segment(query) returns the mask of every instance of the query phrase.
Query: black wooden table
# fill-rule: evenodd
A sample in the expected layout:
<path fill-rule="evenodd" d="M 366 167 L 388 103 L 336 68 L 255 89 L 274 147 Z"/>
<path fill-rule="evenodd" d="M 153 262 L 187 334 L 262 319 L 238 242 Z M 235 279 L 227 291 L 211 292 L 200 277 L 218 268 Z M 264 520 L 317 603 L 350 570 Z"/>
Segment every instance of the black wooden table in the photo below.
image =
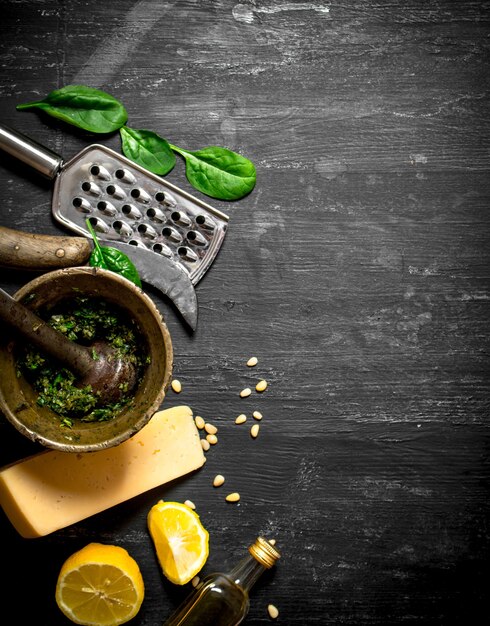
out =
<path fill-rule="evenodd" d="M 435 625 L 487 623 L 478 616 L 488 589 L 489 370 L 490 36 L 489 2 L 445 0 L 283 2 L 278 0 L 150 1 L 8 0 L 1 3 L 0 50 L 1 68 L 0 119 L 68 158 L 95 140 L 120 151 L 118 134 L 97 137 L 33 112 L 17 112 L 15 106 L 72 83 L 101 88 L 125 103 L 132 127 L 152 129 L 179 146 L 194 150 L 215 143 L 242 153 L 255 163 L 258 176 L 255 191 L 238 202 L 211 201 L 189 187 L 181 160 L 166 178 L 231 215 L 229 232 L 214 264 L 197 287 L 200 325 L 190 334 L 169 304 L 151 293 L 169 325 L 175 351 L 174 374 L 184 385 L 180 396 L 170 392 L 163 407 L 185 404 L 219 427 L 219 438 L 201 471 L 41 539 L 22 540 L 1 513 L 3 611 L 12 610 L 17 624 L 68 625 L 54 603 L 54 589 L 59 568 L 67 556 L 90 541 L 124 545 L 141 565 L 147 596 L 134 625 L 158 626 L 188 592 L 163 580 L 146 527 L 146 512 L 159 499 L 193 501 L 211 537 L 211 551 L 204 572 L 231 567 L 259 533 L 276 539 L 283 555 L 277 567 L 255 586 L 246 625 L 268 624 L 267 604 L 274 603 L 280 612 L 277 624 Z M 42 234 L 67 234 L 51 217 L 51 185 L 3 155 L 0 164 L 0 225 Z M 39 450 L 1 418 L 0 463 L 6 464 Z M 264 414 L 258 439 L 234 424 L 236 415 L 256 409 Z M 0 283 L 11 294 L 33 276 L 3 268 Z M 229 504 L 211 482 L 216 473 L 225 474 L 229 488 L 242 494 L 239 504 Z M 263 376 L 270 383 L 266 393 L 243 401 L 237 393 Z M 253 371 L 244 365 L 251 355 L 260 359 Z"/>

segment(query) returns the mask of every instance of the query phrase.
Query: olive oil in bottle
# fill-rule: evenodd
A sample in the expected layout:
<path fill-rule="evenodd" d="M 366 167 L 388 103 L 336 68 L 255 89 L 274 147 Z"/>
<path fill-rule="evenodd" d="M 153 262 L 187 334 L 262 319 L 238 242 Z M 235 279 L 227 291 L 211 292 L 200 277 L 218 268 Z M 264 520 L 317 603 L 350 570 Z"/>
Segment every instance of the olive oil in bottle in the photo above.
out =
<path fill-rule="evenodd" d="M 274 546 L 262 537 L 258 537 L 248 550 L 250 554 L 244 558 L 228 573 L 215 573 L 205 577 L 176 611 L 164 624 L 164 626 L 235 626 L 241 623 L 249 611 L 249 592 L 264 571 L 274 565 L 280 554 Z"/>

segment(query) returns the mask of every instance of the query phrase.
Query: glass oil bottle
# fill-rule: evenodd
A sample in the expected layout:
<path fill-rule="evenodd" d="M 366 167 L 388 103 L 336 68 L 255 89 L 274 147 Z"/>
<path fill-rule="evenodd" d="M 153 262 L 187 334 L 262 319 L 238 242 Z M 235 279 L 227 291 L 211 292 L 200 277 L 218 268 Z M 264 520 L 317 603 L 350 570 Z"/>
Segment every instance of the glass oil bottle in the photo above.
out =
<path fill-rule="evenodd" d="M 271 568 L 280 556 L 278 550 L 264 538 L 258 537 L 248 550 L 249 554 L 244 558 L 228 573 L 215 573 L 205 577 L 176 611 L 164 624 L 164 626 L 235 626 L 241 623 L 249 611 L 249 592 L 264 571 Z"/>

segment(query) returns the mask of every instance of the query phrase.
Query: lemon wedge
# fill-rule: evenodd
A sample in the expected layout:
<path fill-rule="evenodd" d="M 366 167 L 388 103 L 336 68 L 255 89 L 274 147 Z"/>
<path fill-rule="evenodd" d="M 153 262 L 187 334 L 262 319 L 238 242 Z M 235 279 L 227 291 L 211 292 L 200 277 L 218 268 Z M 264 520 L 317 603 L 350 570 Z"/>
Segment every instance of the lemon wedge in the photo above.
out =
<path fill-rule="evenodd" d="M 116 626 L 130 620 L 138 613 L 144 598 L 144 585 L 142 576 L 138 565 L 125 549 L 119 546 L 96 543 L 91 543 L 70 556 L 63 564 L 57 580 L 55 597 L 59 608 L 74 623 L 86 626 Z"/>
<path fill-rule="evenodd" d="M 183 585 L 190 581 L 202 568 L 206 562 L 209 552 L 209 534 L 203 526 L 197 513 L 185 504 L 174 502 L 166 502 L 161 500 L 151 508 L 148 514 L 148 528 L 154 544 L 159 563 L 165 576 L 175 584 Z"/>

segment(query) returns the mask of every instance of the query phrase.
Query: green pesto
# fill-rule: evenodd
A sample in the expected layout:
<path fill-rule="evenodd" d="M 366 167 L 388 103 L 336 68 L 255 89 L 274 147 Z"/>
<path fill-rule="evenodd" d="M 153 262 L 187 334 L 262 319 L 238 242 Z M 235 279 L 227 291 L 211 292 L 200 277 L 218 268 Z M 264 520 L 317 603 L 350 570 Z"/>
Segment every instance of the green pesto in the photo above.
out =
<path fill-rule="evenodd" d="M 21 353 L 17 361 L 18 375 L 24 375 L 38 393 L 37 402 L 40 406 L 46 406 L 59 415 L 61 426 L 72 427 L 75 419 L 84 422 L 97 422 L 111 420 L 133 400 L 130 393 L 123 393 L 121 401 L 108 405 L 100 406 L 98 396 L 89 385 L 84 387 L 77 386 L 77 379 L 73 373 L 32 347 L 26 347 Z M 48 324 L 72 340 L 83 345 L 89 345 L 100 338 L 113 348 L 115 355 L 133 363 L 141 375 L 149 360 L 142 348 L 144 344 L 136 324 L 125 316 L 121 310 L 103 300 L 83 297 L 77 297 L 63 303 L 45 315 L 41 314 Z M 96 350 L 92 350 L 92 358 L 97 361 L 98 357 Z M 124 392 L 129 391 L 121 387 Z"/>

